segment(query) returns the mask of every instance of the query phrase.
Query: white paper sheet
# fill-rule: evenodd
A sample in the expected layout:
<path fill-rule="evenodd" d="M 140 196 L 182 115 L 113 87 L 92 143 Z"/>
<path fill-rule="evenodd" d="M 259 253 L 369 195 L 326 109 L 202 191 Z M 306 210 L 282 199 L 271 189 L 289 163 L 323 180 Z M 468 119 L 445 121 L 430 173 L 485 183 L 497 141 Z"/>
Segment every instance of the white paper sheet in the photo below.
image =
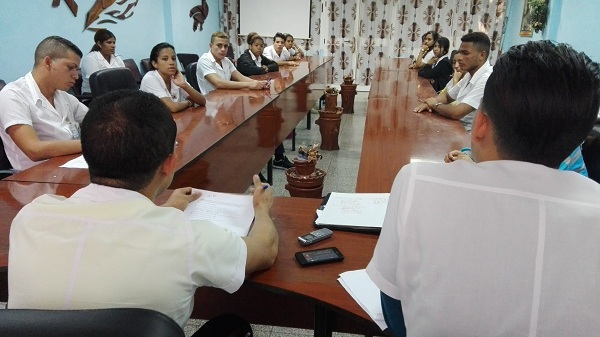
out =
<path fill-rule="evenodd" d="M 382 227 L 389 197 L 389 193 L 342 193 L 332 192 L 323 211 L 317 212 L 318 216 L 316 223 L 318 224 L 339 225 L 359 227 Z"/>
<path fill-rule="evenodd" d="M 84 155 L 81 155 L 69 161 L 61 166 L 59 167 L 66 168 L 80 168 L 87 169 L 88 165 L 83 156 Z"/>
<path fill-rule="evenodd" d="M 254 210 L 252 200 L 252 195 L 244 195 L 223 193 L 196 189 L 193 190 L 202 193 L 199 199 L 189 204 L 184 212 L 190 220 L 207 220 L 223 228 L 228 229 L 242 237 L 247 236 L 254 217 Z"/>
<path fill-rule="evenodd" d="M 386 330 L 387 326 L 384 320 L 383 315 L 380 297 L 380 291 L 376 285 L 372 281 L 367 274 L 365 269 L 343 272 L 338 279 L 340 283 L 344 288 L 361 307 L 382 330 Z"/>

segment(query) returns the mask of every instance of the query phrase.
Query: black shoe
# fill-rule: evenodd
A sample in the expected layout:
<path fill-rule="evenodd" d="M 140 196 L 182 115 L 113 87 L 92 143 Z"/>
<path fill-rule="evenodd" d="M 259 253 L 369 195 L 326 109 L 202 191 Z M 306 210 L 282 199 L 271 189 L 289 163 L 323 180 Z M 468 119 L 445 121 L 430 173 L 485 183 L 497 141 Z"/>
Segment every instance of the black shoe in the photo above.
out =
<path fill-rule="evenodd" d="M 259 178 L 262 184 L 263 183 L 268 183 L 268 180 L 264 177 L 262 173 L 259 173 Z"/>
<path fill-rule="evenodd" d="M 282 158 L 273 160 L 273 167 L 277 169 L 281 169 L 286 170 L 292 167 L 294 167 L 294 164 L 285 156 Z"/>

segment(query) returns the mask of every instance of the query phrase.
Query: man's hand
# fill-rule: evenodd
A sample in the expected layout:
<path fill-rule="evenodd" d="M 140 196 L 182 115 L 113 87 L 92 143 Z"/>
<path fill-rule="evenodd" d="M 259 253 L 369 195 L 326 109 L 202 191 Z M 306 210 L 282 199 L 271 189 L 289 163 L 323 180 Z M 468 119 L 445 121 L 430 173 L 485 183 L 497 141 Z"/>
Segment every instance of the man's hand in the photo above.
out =
<path fill-rule="evenodd" d="M 413 111 L 413 112 L 418 113 L 425 111 L 427 111 L 431 112 L 431 109 L 426 103 L 422 103 L 416 107 Z"/>
<path fill-rule="evenodd" d="M 453 150 L 448 153 L 444 158 L 444 162 L 449 163 L 459 160 L 465 160 L 474 163 L 473 159 L 470 156 L 463 152 L 458 150 Z"/>
<path fill-rule="evenodd" d="M 260 180 L 259 175 L 253 175 L 253 181 L 254 187 L 250 190 L 253 194 L 253 206 L 256 211 L 264 211 L 268 213 L 271 207 L 273 202 L 273 198 L 272 189 L 268 184 L 263 184 Z"/>
<path fill-rule="evenodd" d="M 161 206 L 166 207 L 173 207 L 181 210 L 185 210 L 189 204 L 193 201 L 197 200 L 201 194 L 198 192 L 192 192 L 192 187 L 187 187 L 174 190 L 169 199 Z"/>

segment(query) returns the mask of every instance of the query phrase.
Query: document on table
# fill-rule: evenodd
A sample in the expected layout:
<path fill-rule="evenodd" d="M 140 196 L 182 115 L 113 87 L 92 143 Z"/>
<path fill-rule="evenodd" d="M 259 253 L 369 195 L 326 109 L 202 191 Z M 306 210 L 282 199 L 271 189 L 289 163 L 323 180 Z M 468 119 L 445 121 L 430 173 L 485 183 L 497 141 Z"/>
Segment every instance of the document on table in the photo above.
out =
<path fill-rule="evenodd" d="M 189 220 L 208 220 L 216 225 L 229 230 L 243 237 L 248 235 L 254 216 L 254 212 L 252 195 L 246 195 L 223 193 L 204 190 L 194 189 L 194 192 L 201 192 L 200 198 L 190 203 L 184 212 L 188 216 Z"/>
<path fill-rule="evenodd" d="M 81 155 L 77 157 L 60 166 L 60 167 L 67 168 L 79 168 L 88 169 L 88 165 L 83 156 L 84 155 Z"/>
<path fill-rule="evenodd" d="M 383 331 L 387 328 L 383 315 L 380 296 L 380 291 L 367 274 L 365 269 L 343 272 L 338 279 L 339 282 L 350 295 Z"/>
<path fill-rule="evenodd" d="M 333 229 L 338 229 L 378 231 L 382 228 L 389 197 L 389 193 L 342 193 L 332 192 L 326 198 L 322 206 L 322 210 L 317 210 L 317 218 L 315 221 L 315 227 L 325 227 Z"/>

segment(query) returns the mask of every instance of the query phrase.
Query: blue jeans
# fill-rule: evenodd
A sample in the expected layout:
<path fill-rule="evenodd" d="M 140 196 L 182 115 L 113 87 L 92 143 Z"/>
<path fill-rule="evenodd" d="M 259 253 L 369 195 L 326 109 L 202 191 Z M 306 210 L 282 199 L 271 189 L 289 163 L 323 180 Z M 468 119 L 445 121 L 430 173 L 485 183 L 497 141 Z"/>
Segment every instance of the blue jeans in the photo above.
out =
<path fill-rule="evenodd" d="M 402 309 L 400 300 L 396 300 L 381 292 L 381 301 L 383 312 L 384 318 L 389 330 L 394 337 L 406 337 L 406 331 Z"/>

